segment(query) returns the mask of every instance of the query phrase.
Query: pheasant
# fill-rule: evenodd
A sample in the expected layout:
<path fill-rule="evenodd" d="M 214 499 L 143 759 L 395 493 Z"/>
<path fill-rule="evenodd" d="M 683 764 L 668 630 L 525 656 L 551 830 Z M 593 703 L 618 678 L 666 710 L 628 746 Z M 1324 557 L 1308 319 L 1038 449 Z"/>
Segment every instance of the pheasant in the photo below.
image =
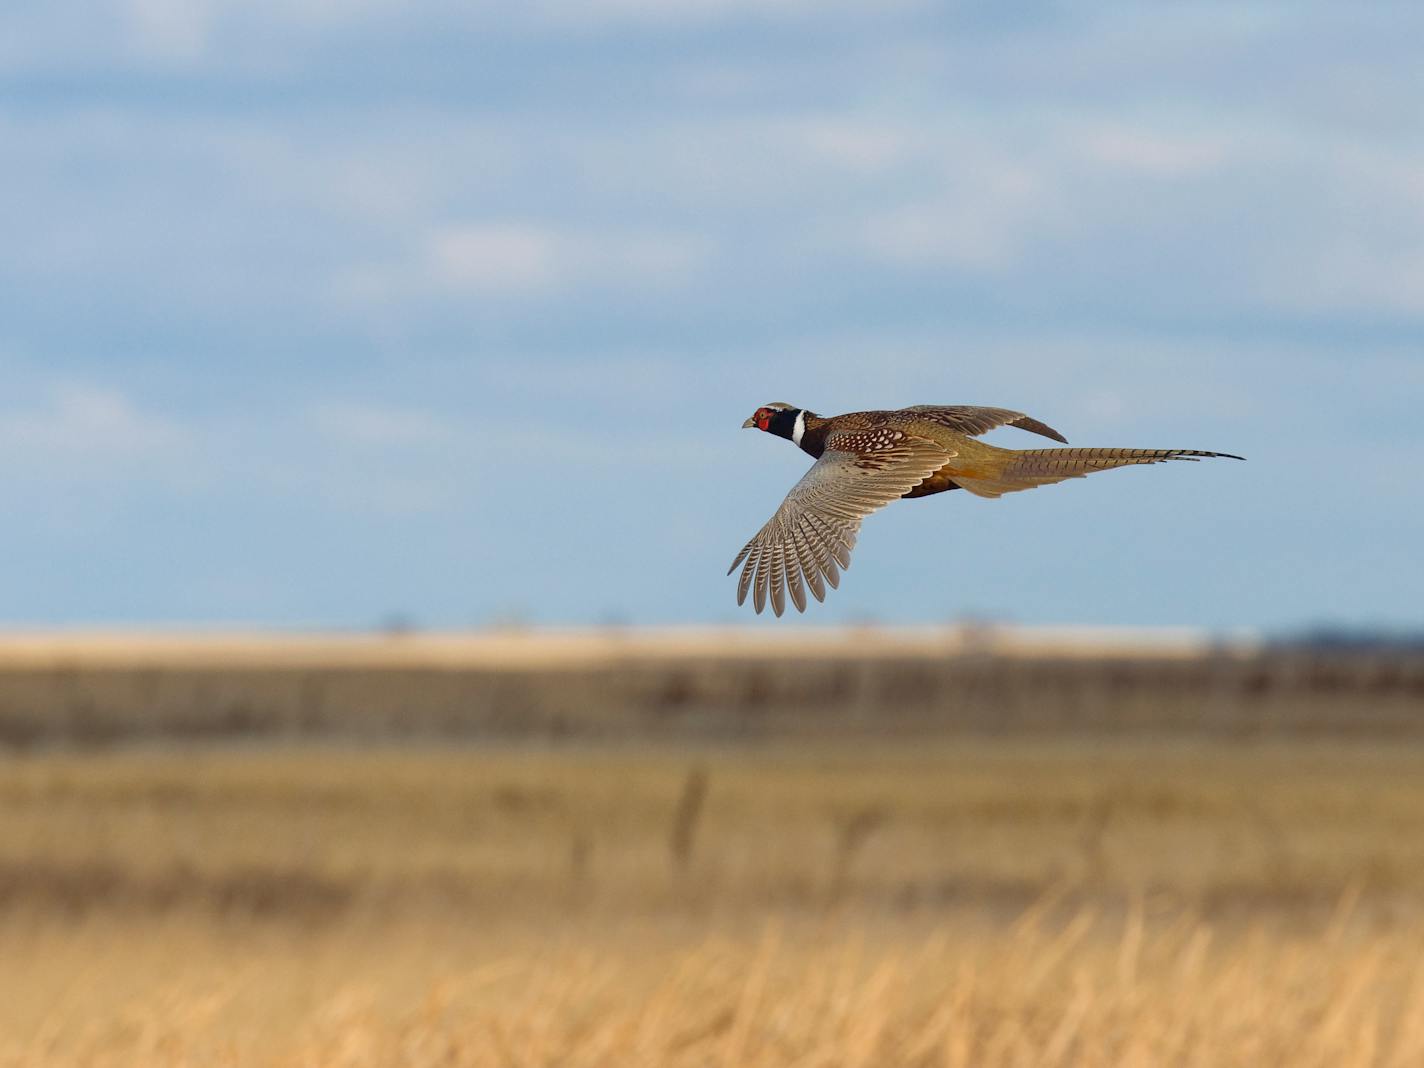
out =
<path fill-rule="evenodd" d="M 806 589 L 823 602 L 827 586 L 838 587 L 840 570 L 846 569 L 862 519 L 898 498 L 918 498 L 958 488 L 987 499 L 1123 466 L 1205 458 L 1244 459 L 1233 454 L 1181 449 L 1076 448 L 1004 449 L 975 439 L 1002 425 L 1026 430 L 1068 445 L 1067 439 L 1051 427 L 1018 411 L 990 407 L 921 405 L 895 410 L 864 411 L 826 417 L 781 402 L 759 407 L 742 425 L 788 439 L 816 460 L 767 523 L 739 552 L 727 574 L 741 567 L 736 599 L 741 606 L 751 590 L 756 613 L 762 612 L 768 600 L 778 618 L 785 609 L 787 591 L 798 611 L 806 611 Z"/>

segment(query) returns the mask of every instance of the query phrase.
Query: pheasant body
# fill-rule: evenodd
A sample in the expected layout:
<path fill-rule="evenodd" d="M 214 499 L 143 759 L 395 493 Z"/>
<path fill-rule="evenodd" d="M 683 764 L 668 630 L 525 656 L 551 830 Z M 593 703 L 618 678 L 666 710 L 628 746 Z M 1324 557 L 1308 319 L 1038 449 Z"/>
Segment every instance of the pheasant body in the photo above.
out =
<path fill-rule="evenodd" d="M 738 584 L 738 605 L 751 593 L 758 614 L 769 600 L 776 615 L 783 614 L 787 592 L 799 611 L 805 611 L 807 587 L 818 600 L 824 600 L 826 584 L 836 588 L 864 517 L 896 499 L 922 497 L 958 488 L 989 498 L 1125 466 L 1219 457 L 1242 459 L 1231 454 L 1179 449 L 1089 448 L 1004 449 L 976 439 L 980 435 L 1001 426 L 1012 426 L 1068 444 L 1060 432 L 1022 413 L 1002 408 L 921 405 L 903 409 L 854 412 L 827 418 L 782 402 L 761 407 L 743 424 L 788 439 L 817 460 L 764 527 L 740 552 L 727 573 L 743 567 Z"/>

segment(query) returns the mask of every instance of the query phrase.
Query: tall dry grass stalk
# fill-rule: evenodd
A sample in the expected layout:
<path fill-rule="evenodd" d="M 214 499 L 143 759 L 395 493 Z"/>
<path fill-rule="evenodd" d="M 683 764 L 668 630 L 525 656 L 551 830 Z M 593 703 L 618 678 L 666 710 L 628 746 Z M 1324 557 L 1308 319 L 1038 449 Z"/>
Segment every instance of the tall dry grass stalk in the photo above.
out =
<path fill-rule="evenodd" d="M 679 873 L 685 873 L 693 858 L 699 824 L 703 812 L 709 785 L 706 769 L 699 765 L 690 769 L 682 787 L 674 813 L 669 840 L 669 853 L 674 870 Z"/>

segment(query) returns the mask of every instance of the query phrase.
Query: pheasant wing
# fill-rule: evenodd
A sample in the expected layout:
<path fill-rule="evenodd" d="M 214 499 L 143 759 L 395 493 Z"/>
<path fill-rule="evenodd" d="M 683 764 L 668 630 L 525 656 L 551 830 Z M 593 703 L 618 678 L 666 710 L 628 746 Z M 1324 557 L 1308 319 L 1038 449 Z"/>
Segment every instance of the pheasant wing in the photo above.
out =
<path fill-rule="evenodd" d="M 940 468 L 956 454 L 935 443 L 887 426 L 870 429 L 834 432 L 828 436 L 824 453 L 787 495 L 777 512 L 738 554 L 727 574 L 742 566 L 737 599 L 742 605 L 750 588 L 756 612 L 761 613 L 769 597 L 775 615 L 783 614 L 787 588 L 799 612 L 806 610 L 806 586 L 819 601 L 824 599 L 825 585 L 838 586 L 840 569 L 847 569 L 861 519 L 905 494 Z"/>
<path fill-rule="evenodd" d="M 993 407 L 917 405 L 903 410 L 963 434 L 977 436 L 1001 426 L 1012 426 L 1065 443 L 1067 439 L 1056 430 L 1021 412 Z"/>

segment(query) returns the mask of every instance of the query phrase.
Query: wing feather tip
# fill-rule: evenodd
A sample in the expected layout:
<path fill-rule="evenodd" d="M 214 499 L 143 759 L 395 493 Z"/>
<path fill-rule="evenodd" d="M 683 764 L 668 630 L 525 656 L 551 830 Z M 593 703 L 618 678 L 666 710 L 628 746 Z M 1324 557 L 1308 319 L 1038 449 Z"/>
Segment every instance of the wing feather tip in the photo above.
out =
<path fill-rule="evenodd" d="M 804 589 L 800 589 L 794 585 L 790 585 L 789 590 L 792 601 L 799 613 L 805 613 L 807 602 Z"/>

